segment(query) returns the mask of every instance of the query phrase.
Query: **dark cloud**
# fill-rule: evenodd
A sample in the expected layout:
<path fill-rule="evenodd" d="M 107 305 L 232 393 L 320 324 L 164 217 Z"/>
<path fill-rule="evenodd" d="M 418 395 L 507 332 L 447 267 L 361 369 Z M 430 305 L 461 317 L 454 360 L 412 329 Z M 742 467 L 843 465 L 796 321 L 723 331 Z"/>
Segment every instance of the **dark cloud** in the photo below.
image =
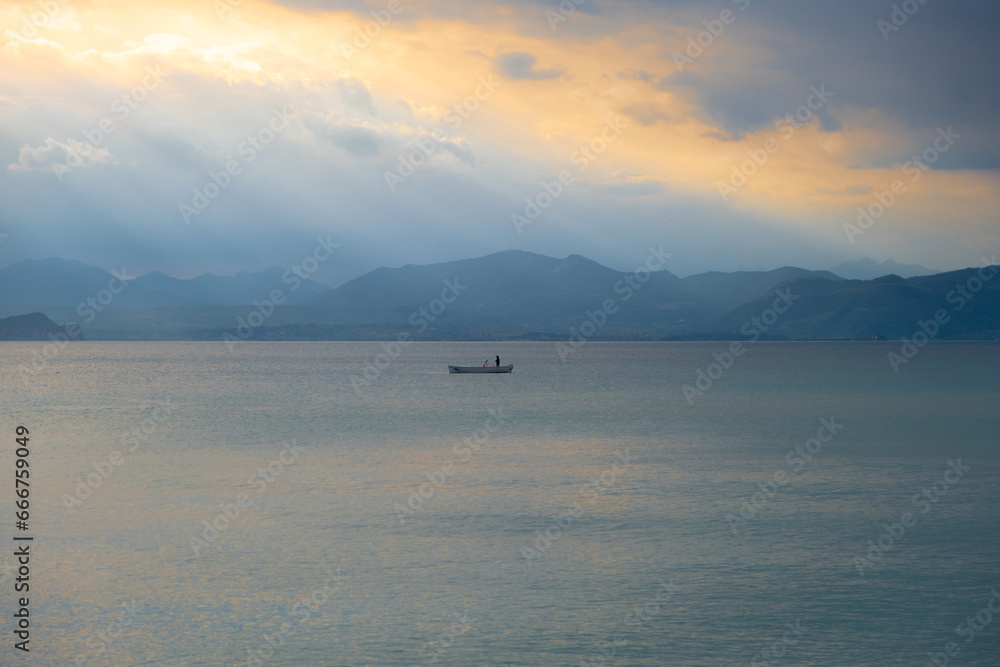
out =
<path fill-rule="evenodd" d="M 350 154 L 359 157 L 368 157 L 377 155 L 383 143 L 383 137 L 373 129 L 357 124 L 354 120 L 334 117 L 324 117 L 314 111 L 303 115 L 302 124 L 310 130 L 313 134 L 326 140 Z"/>
<path fill-rule="evenodd" d="M 996 110 L 1000 104 L 1000 81 L 992 70 L 1000 58 L 1000 44 L 994 38 L 995 27 L 1000 25 L 1000 5 L 974 0 L 920 3 L 919 9 L 885 39 L 878 22 L 891 20 L 894 3 L 865 0 L 844 0 L 834 3 L 804 3 L 793 0 L 755 2 L 737 17 L 693 65 L 656 81 L 658 88 L 686 93 L 700 104 L 707 118 L 735 137 L 763 128 L 801 105 L 811 86 L 825 84 L 836 94 L 817 114 L 824 131 L 840 130 L 844 112 L 877 110 L 915 130 L 951 125 L 977 136 L 977 141 L 960 144 L 939 163 L 938 168 L 996 168 L 1000 162 L 1000 136 L 996 131 Z M 683 52 L 685 43 L 664 44 L 663 66 L 673 72 L 672 52 Z M 663 12 L 681 3 L 649 3 L 651 7 Z M 718 14 L 717 8 L 701 10 L 707 20 Z M 730 57 L 733 52 L 742 54 L 738 62 Z M 692 35 L 705 27 L 692 25 Z"/>
<path fill-rule="evenodd" d="M 1000 77 L 995 76 L 995 63 L 1000 62 L 1000 41 L 994 38 L 1000 22 L 1000 3 L 981 0 L 915 1 L 917 9 L 891 31 L 894 7 L 906 4 L 899 0 L 838 0 L 834 2 L 803 2 L 799 0 L 725 0 L 705 4 L 702 0 L 620 0 L 614 3 L 591 0 L 575 7 L 576 12 L 554 30 L 545 18 L 545 10 L 558 11 L 557 0 L 502 0 L 484 5 L 441 0 L 425 3 L 405 2 L 399 21 L 425 16 L 462 19 L 480 23 L 508 19 L 513 8 L 519 31 L 544 39 L 579 41 L 615 35 L 634 28 L 637 21 L 689 25 L 690 35 L 681 29 L 678 40 L 663 40 L 660 59 L 644 70 L 618 72 L 618 78 L 643 81 L 684 94 L 700 105 L 706 120 L 721 126 L 724 136 L 737 137 L 764 128 L 801 105 L 811 86 L 825 83 L 836 95 L 817 115 L 823 131 L 840 130 L 846 112 L 879 111 L 915 130 L 952 125 L 977 139 L 955 147 L 936 168 L 994 169 L 1000 167 L 1000 134 L 996 130 L 996 109 L 1000 108 Z M 737 16 L 685 73 L 702 72 L 700 77 L 678 77 L 671 54 L 683 52 L 688 36 L 695 36 L 726 8 Z M 508 53 L 498 58 L 497 67 L 512 79 L 557 78 L 563 70 L 535 70 L 531 54 Z M 280 0 L 290 7 L 320 10 L 354 10 L 363 14 L 384 8 L 386 0 Z M 873 158 L 872 167 L 895 158 L 889 155 Z M 646 123 L 654 119 L 638 113 L 635 120 Z"/>
<path fill-rule="evenodd" d="M 122 92 L 112 83 L 86 94 L 83 81 L 21 97 L 73 100 L 54 109 L 13 106 L 4 98 L 4 131 L 0 136 L 3 251 L 2 262 L 57 255 L 136 272 L 160 269 L 173 273 L 228 272 L 299 262 L 320 232 L 337 234 L 346 251 L 321 269 L 331 285 L 382 264 L 422 263 L 474 256 L 510 246 L 561 256 L 576 252 L 622 269 L 634 266 L 636 248 L 667 242 L 677 258 L 672 270 L 682 273 L 711 269 L 772 268 L 786 263 L 824 268 L 844 259 L 838 247 L 822 241 L 812 228 L 771 227 L 772 214 L 751 215 L 710 200 L 697 201 L 640 176 L 581 185 L 550 208 L 529 233 L 517 235 L 509 218 L 551 173 L 551 167 L 497 146 L 473 122 L 462 131 L 472 138 L 441 141 L 441 151 L 389 197 L 383 172 L 425 127 L 408 105 L 353 78 L 296 91 L 274 84 L 233 84 L 220 91 L 214 79 L 178 72 L 105 141 L 112 160 L 74 171 L 62 183 L 46 168 L 108 112 L 108 103 Z M 411 26 L 421 18 L 461 19 L 539 38 L 576 47 L 662 21 L 687 27 L 659 40 L 660 54 L 636 70 L 587 72 L 682 95 L 726 140 L 767 127 L 805 102 L 813 86 L 826 85 L 835 95 L 817 114 L 821 128 L 831 132 L 862 115 L 908 131 L 915 143 L 896 155 L 875 147 L 851 167 L 895 166 L 932 144 L 938 127 L 951 127 L 962 136 L 934 165 L 935 169 L 1000 169 L 1000 139 L 995 122 L 1000 102 L 1000 43 L 994 40 L 1000 4 L 976 0 L 930 0 L 885 40 L 877 25 L 903 0 L 754 0 L 692 66 L 678 73 L 670 56 L 722 10 L 737 5 L 729 0 L 589 0 L 553 31 L 543 15 L 560 3 L 505 0 L 489 4 L 404 0 L 405 11 L 393 19 Z M 905 235 L 866 236 L 872 253 L 943 267 L 967 265 L 985 236 L 980 233 L 956 235 L 945 225 L 906 228 Z M 242 172 L 190 225 L 183 222 L 177 208 L 224 166 L 245 139 L 267 124 L 274 105 L 299 107 L 301 118 L 251 162 L 241 157 Z M 543 80 L 578 74 L 561 69 L 539 69 L 532 53 L 510 51 L 492 61 L 510 79 Z M 386 7 L 387 0 L 282 0 L 288 7 L 355 12 L 360 23 Z M 669 119 L 654 102 L 633 101 L 622 110 L 644 126 Z M 865 185 L 820 194 L 855 196 L 871 191 Z"/>
<path fill-rule="evenodd" d="M 500 72 L 508 78 L 513 79 L 545 80 L 558 78 L 564 74 L 565 69 L 551 69 L 541 70 L 535 69 L 536 57 L 532 54 L 521 52 L 506 52 L 497 57 L 495 64 Z"/>
<path fill-rule="evenodd" d="M 367 128 L 357 126 L 345 125 L 331 127 L 327 135 L 331 142 L 355 156 L 372 156 L 377 154 L 382 143 L 381 138 L 377 133 Z"/>
<path fill-rule="evenodd" d="M 620 80 L 635 80 L 647 83 L 652 83 L 659 77 L 656 77 L 650 73 L 644 70 L 627 70 L 616 73 L 616 77 Z"/>

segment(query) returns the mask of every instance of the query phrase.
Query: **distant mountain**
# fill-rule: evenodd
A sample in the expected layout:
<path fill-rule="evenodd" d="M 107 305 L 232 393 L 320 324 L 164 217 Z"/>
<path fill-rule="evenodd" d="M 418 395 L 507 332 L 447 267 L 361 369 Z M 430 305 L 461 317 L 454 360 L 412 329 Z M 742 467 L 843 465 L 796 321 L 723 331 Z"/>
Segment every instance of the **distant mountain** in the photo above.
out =
<path fill-rule="evenodd" d="M 301 277 L 281 267 L 276 266 L 256 273 L 241 272 L 231 277 L 222 277 L 211 274 L 205 274 L 192 279 L 177 279 L 156 271 L 134 279 L 134 283 L 151 291 L 171 295 L 190 305 L 210 305 L 233 306 L 250 304 L 255 300 L 266 299 L 273 289 L 282 289 L 288 305 L 296 305 L 305 302 L 319 294 L 330 290 L 329 286 Z"/>
<path fill-rule="evenodd" d="M 939 339 L 1000 340 L 1000 275 L 984 282 L 979 277 L 980 269 L 969 269 L 907 279 L 892 275 L 868 281 L 852 280 L 832 281 L 807 278 L 790 281 L 779 288 L 797 298 L 785 313 L 781 314 L 765 334 L 767 338 L 790 339 L 870 339 L 874 337 L 893 339 L 912 337 L 919 328 L 918 322 L 933 319 L 938 311 L 943 310 L 949 319 L 935 336 Z M 743 305 L 729 313 L 714 327 L 717 334 L 738 335 L 743 326 L 772 306 L 775 296 L 769 295 Z M 970 280 L 973 286 L 982 285 L 980 292 L 970 292 Z"/>
<path fill-rule="evenodd" d="M 940 272 L 915 264 L 900 264 L 892 260 L 886 260 L 880 263 L 867 258 L 859 260 L 846 261 L 831 269 L 833 273 L 843 278 L 854 280 L 871 280 L 888 275 L 895 275 L 905 278 L 935 274 Z"/>
<path fill-rule="evenodd" d="M 182 304 L 183 301 L 174 296 L 150 291 L 136 285 L 125 287 L 110 273 L 96 267 L 89 267 L 77 261 L 51 258 L 43 260 L 26 260 L 0 269 L 0 306 L 29 306 L 36 309 L 42 306 L 75 308 L 89 298 L 97 298 L 102 291 L 109 291 L 104 297 L 109 307 L 124 308 L 151 308 Z M 109 286 L 121 291 L 114 295 L 108 290 Z"/>
<path fill-rule="evenodd" d="M 296 305 L 331 288 L 307 279 L 302 279 L 279 267 L 255 273 L 242 272 L 232 277 L 221 277 L 209 274 L 188 280 L 173 278 L 158 272 L 137 277 L 125 276 L 126 282 L 101 268 L 87 266 L 77 261 L 51 258 L 43 260 L 26 260 L 0 269 L 0 307 L 19 307 L 23 309 L 74 308 L 90 299 L 99 299 L 99 305 L 108 308 L 150 309 L 177 306 L 222 306 L 251 305 L 254 300 L 266 299 L 274 289 L 282 289 L 289 305 Z"/>
<path fill-rule="evenodd" d="M 405 333 L 422 340 L 486 340 L 495 339 L 564 340 L 579 333 L 589 339 L 739 339 L 754 335 L 754 328 L 769 339 L 897 339 L 911 336 L 940 309 L 950 318 L 935 336 L 942 340 L 1000 340 L 1000 273 L 982 281 L 979 268 L 906 278 L 891 274 L 872 280 L 846 280 L 831 272 L 784 267 L 772 271 L 700 274 L 681 279 L 666 270 L 638 274 L 622 273 L 575 254 L 561 259 L 522 251 L 506 251 L 477 258 L 427 265 L 376 269 L 333 290 L 305 280 L 293 291 L 291 278 L 280 268 L 228 277 L 207 275 L 186 281 L 156 273 L 132 279 L 105 310 L 81 319 L 77 304 L 110 292 L 121 280 L 103 270 L 64 260 L 25 261 L 0 270 L 0 316 L 42 312 L 8 324 L 15 337 L 46 335 L 59 323 L 78 321 L 89 340 L 222 340 L 224 334 L 256 340 L 384 340 Z M 274 289 L 281 289 L 289 301 L 278 307 L 252 305 L 267 300 Z M 768 315 L 779 294 L 789 294 L 793 304 L 784 313 Z M 766 324 L 766 330 L 753 322 L 755 317 Z"/>
<path fill-rule="evenodd" d="M 511 250 L 472 259 L 422 266 L 409 265 L 398 268 L 380 268 L 308 301 L 307 305 L 358 315 L 358 320 L 373 323 L 407 322 L 408 316 L 421 307 L 426 308 L 446 290 L 446 280 L 456 285 L 457 291 L 445 294 L 452 301 L 440 316 L 441 323 L 453 326 L 472 324 L 527 330 L 566 328 L 579 325 L 586 317 L 586 312 L 601 308 L 605 300 L 615 299 L 615 312 L 607 321 L 608 330 L 634 329 L 683 330 L 724 313 L 725 309 L 709 302 L 668 271 L 653 272 L 645 283 L 634 282 L 636 289 L 624 282 L 626 275 L 578 255 L 558 259 L 528 252 Z"/>
<path fill-rule="evenodd" d="M 28 314 L 14 316 L 0 319 L 0 340 L 11 341 L 15 340 L 26 341 L 50 340 L 48 336 L 63 333 L 64 329 L 43 314 L 37 312 Z M 79 334 L 75 337 L 79 340 Z"/>
<path fill-rule="evenodd" d="M 827 271 L 812 271 L 795 267 L 786 266 L 772 271 L 744 271 L 728 273 L 720 272 L 712 272 L 693 275 L 683 279 L 684 283 L 693 289 L 707 300 L 717 304 L 728 311 L 771 292 L 775 287 L 788 281 L 800 278 L 815 278 L 836 281 L 842 280 L 841 276 Z"/>

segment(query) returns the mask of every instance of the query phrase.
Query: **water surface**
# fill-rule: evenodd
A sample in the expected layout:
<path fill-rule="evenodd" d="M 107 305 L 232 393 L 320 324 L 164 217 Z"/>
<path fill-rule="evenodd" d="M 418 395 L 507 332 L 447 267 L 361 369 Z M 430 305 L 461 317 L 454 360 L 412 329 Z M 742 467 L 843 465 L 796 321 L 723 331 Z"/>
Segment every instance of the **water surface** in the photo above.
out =
<path fill-rule="evenodd" d="M 246 665 L 252 650 L 267 665 L 581 665 L 746 665 L 773 646 L 772 665 L 921 665 L 953 640 L 962 650 L 954 665 L 996 665 L 998 624 L 989 624 L 967 644 L 955 627 L 982 609 L 999 583 L 997 514 L 1000 347 L 977 344 L 931 345 L 895 374 L 887 362 L 888 344 L 756 343 L 725 369 L 709 367 L 728 343 L 589 343 L 562 363 L 552 343 L 419 343 L 392 360 L 378 358 L 380 343 L 243 343 L 233 354 L 221 343 L 76 343 L 24 381 L 18 371 L 38 344 L 3 343 L 5 432 L 11 445 L 18 423 L 32 430 L 32 659 L 36 664 Z M 916 522 L 869 567 L 855 561 L 908 511 Z M 511 375 L 448 375 L 447 364 L 477 364 L 498 355 L 516 368 Z M 824 419 L 837 431 L 808 461 L 793 452 L 817 435 Z M 733 521 L 761 484 L 773 492 L 749 519 Z M 718 376 L 702 394 L 686 400 L 683 385 L 694 385 L 700 369 Z M 367 361 L 384 366 L 356 391 Z M 18 660 L 7 631 L 0 662 Z M 14 611 L 9 574 L 4 575 L 3 606 Z M 944 483 L 946 469 L 958 460 L 967 472 Z M 936 502 L 913 501 L 937 482 Z M 3 466 L 13 469 L 13 447 L 7 446 Z M 778 472 L 787 483 L 768 487 Z M 224 527 L 213 535 L 202 522 Z"/>

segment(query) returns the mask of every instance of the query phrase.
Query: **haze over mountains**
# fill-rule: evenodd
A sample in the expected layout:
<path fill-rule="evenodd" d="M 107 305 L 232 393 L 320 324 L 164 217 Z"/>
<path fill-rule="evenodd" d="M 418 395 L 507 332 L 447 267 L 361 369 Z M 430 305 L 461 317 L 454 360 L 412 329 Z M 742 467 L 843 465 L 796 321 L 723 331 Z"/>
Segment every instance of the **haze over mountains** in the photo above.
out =
<path fill-rule="evenodd" d="M 173 278 L 156 271 L 139 277 L 129 276 L 125 268 L 111 273 L 95 267 L 89 267 L 78 261 L 52 258 L 43 260 L 26 260 L 0 270 L 0 306 L 42 305 L 47 306 L 75 306 L 106 287 L 114 277 L 124 278 L 129 287 L 117 295 L 110 307 L 123 308 L 154 308 L 172 306 L 220 305 L 226 306 L 248 304 L 285 280 L 287 285 L 302 282 L 298 289 L 290 294 L 290 303 L 300 303 L 331 288 L 307 279 L 303 281 L 288 270 L 277 267 L 254 273 L 242 272 L 229 278 L 207 274 L 188 280 Z"/>
<path fill-rule="evenodd" d="M 848 279 L 870 280 L 887 275 L 895 275 L 906 278 L 936 274 L 940 272 L 915 264 L 900 264 L 890 259 L 880 263 L 867 258 L 859 260 L 846 261 L 832 268 L 831 271 L 841 277 Z"/>
<path fill-rule="evenodd" d="M 848 280 L 833 272 L 784 267 L 770 271 L 712 272 L 680 278 L 666 270 L 654 270 L 665 264 L 652 248 L 647 268 L 624 274 L 577 255 L 559 259 L 522 251 L 504 251 L 483 257 L 429 265 L 377 269 L 333 289 L 280 267 L 228 277 L 206 275 L 184 281 L 157 272 L 138 277 L 110 273 L 75 261 L 56 259 L 23 261 L 0 270 L 0 317 L 40 312 L 59 324 L 78 323 L 87 340 L 378 340 L 406 333 L 417 339 L 564 339 L 586 321 L 594 322 L 592 339 L 746 338 L 753 333 L 769 339 L 862 339 L 911 337 L 919 324 L 943 308 L 949 315 L 937 338 L 996 340 L 1000 333 L 1000 280 L 993 280 L 993 269 L 974 269 L 905 278 L 894 274 L 871 280 Z M 785 295 L 787 310 L 765 328 L 751 330 L 747 324 L 770 308 L 779 295 Z M 872 270 L 866 261 L 847 269 Z M 913 272 L 924 267 L 902 267 Z"/>

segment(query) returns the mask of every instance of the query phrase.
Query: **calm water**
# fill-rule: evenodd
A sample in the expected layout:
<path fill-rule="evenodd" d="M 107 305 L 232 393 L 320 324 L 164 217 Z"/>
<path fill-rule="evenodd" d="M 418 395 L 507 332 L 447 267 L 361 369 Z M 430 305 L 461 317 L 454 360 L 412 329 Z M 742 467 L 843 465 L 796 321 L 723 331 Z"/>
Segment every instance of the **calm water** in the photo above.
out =
<path fill-rule="evenodd" d="M 246 343 L 231 354 L 222 343 L 74 343 L 24 382 L 18 371 L 38 344 L 2 344 L 5 496 L 13 501 L 13 437 L 18 423 L 31 428 L 32 464 L 31 663 L 41 665 L 748 665 L 899 665 L 923 665 L 953 641 L 961 652 L 949 665 L 1000 665 L 1000 620 L 981 612 L 977 631 L 955 629 L 984 609 L 1000 582 L 1000 447 L 1000 346 L 955 344 L 929 347 L 894 374 L 886 359 L 888 344 L 753 344 L 702 395 L 686 400 L 683 392 L 728 344 L 587 344 L 563 363 L 551 343 L 414 344 L 357 392 L 351 382 L 380 351 L 378 343 Z M 0 586 L 4 620 L 0 665 L 23 660 L 12 648 L 14 598 L 9 556 Z M 447 363 L 478 364 L 497 355 L 516 368 L 512 375 L 449 376 Z M 812 442 L 809 461 L 793 452 L 815 437 L 823 418 L 837 433 Z M 854 560 L 880 539 L 887 549 L 865 565 Z M 2 524 L 14 535 L 12 506 Z M 910 511 L 909 526 L 893 528 Z"/>

